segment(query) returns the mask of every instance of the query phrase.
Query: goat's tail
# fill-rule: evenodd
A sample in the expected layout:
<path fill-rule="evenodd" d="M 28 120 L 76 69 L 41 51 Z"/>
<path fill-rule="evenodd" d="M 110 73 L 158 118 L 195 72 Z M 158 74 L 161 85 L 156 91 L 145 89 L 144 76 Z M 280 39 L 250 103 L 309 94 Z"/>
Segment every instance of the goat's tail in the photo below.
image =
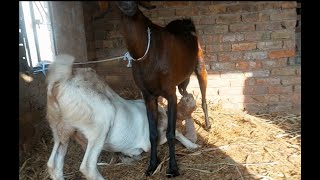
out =
<path fill-rule="evenodd" d="M 57 55 L 55 58 L 55 60 L 49 67 L 47 79 L 46 78 L 47 84 L 47 91 L 48 95 L 51 95 L 52 89 L 54 85 L 55 84 L 68 79 L 71 76 L 72 72 L 72 66 L 75 59 L 73 56 L 66 54 L 60 54 L 62 55 Z"/>

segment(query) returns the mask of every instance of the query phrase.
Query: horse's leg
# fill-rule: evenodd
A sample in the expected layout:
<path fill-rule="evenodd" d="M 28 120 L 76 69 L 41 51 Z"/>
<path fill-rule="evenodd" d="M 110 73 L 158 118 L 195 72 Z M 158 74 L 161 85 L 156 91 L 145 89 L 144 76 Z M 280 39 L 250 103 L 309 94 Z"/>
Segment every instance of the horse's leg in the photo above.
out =
<path fill-rule="evenodd" d="M 167 98 L 168 102 L 168 123 L 166 135 L 168 144 L 169 146 L 169 158 L 170 156 L 169 163 L 169 167 L 167 171 L 167 177 L 174 177 L 179 175 L 178 167 L 176 162 L 175 155 L 175 132 L 176 126 L 177 106 L 177 97 L 175 93 L 171 93 Z"/>
<path fill-rule="evenodd" d="M 178 89 L 180 94 L 183 96 L 187 96 L 188 93 L 187 90 L 186 90 L 190 80 L 190 77 L 178 85 Z"/>
<path fill-rule="evenodd" d="M 158 105 L 157 98 L 149 96 L 146 96 L 144 93 L 145 104 L 146 102 L 147 115 L 149 127 L 149 135 L 151 146 L 151 150 L 149 166 L 145 173 L 148 176 L 152 175 L 152 174 L 156 169 L 158 165 L 159 161 L 157 157 L 157 147 L 158 133 L 157 129 L 158 111 Z"/>
<path fill-rule="evenodd" d="M 207 79 L 207 73 L 205 65 L 205 61 L 204 63 L 203 59 L 199 59 L 198 64 L 195 70 L 195 73 L 197 77 L 199 84 L 201 92 L 202 98 L 202 108 L 205 115 L 205 118 L 206 130 L 210 129 L 210 125 L 211 126 L 208 118 L 208 114 L 206 101 L 206 97 Z"/>

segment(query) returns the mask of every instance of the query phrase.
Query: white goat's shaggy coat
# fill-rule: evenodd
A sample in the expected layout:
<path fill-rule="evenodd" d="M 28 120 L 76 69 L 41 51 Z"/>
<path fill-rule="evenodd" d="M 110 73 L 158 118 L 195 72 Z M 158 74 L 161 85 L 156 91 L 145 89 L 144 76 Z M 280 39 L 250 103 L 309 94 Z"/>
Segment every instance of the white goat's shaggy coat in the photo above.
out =
<path fill-rule="evenodd" d="M 87 179 L 94 180 L 104 179 L 96 167 L 97 163 L 98 157 L 102 149 L 113 152 L 120 152 L 131 157 L 139 155 L 144 151 L 148 152 L 151 147 L 149 136 L 149 128 L 145 105 L 143 100 L 126 100 L 122 98 L 117 94 L 90 68 L 80 68 L 72 70 L 72 65 L 74 61 L 74 57 L 67 55 L 59 55 L 54 62 L 50 65 L 47 80 L 47 118 L 53 133 L 54 144 L 53 149 L 47 164 L 51 178 L 59 180 L 64 179 L 63 174 L 63 164 L 69 141 L 72 136 L 79 136 L 78 133 L 85 137 L 87 141 L 86 151 L 80 166 L 80 171 L 84 174 Z M 167 118 L 165 110 L 159 105 L 159 120 L 158 124 L 159 140 L 159 144 L 166 143 L 166 136 Z M 186 148 L 196 148 L 199 146 L 193 143 L 176 130 L 176 137 Z"/>

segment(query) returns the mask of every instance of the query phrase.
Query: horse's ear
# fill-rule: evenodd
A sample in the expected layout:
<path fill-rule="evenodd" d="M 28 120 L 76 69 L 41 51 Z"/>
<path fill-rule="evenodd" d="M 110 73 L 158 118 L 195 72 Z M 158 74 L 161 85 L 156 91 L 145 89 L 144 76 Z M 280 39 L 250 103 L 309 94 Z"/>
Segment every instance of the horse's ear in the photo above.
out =
<path fill-rule="evenodd" d="M 107 11 L 109 6 L 109 2 L 107 1 L 98 1 L 98 6 L 99 4 L 100 11 L 105 12 Z"/>
<path fill-rule="evenodd" d="M 156 6 L 152 5 L 151 6 L 151 1 L 139 1 L 138 4 L 148 10 L 151 10 L 156 8 Z"/>

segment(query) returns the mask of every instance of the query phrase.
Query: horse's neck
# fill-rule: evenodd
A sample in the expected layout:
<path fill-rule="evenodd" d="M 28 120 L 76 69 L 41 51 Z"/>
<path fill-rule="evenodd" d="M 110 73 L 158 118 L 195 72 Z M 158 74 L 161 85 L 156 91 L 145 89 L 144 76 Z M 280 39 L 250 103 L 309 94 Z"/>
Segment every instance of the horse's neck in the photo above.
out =
<path fill-rule="evenodd" d="M 143 56 L 146 50 L 148 42 L 147 26 L 145 22 L 146 21 L 146 17 L 140 12 L 140 14 L 137 14 L 136 17 L 124 17 L 123 20 L 122 24 L 123 24 L 124 37 L 126 41 L 127 47 L 129 52 L 133 58 L 139 58 Z"/>

